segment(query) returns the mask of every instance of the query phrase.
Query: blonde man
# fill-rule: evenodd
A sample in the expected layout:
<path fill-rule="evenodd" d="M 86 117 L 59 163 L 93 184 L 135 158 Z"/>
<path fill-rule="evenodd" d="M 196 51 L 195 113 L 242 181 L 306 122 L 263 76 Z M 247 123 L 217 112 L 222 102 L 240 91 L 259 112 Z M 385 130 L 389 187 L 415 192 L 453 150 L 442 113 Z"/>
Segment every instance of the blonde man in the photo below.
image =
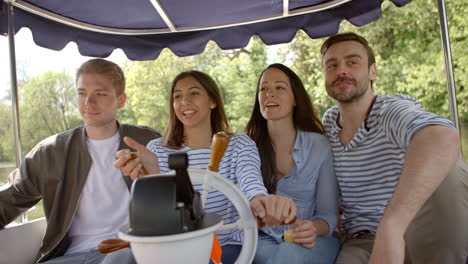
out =
<path fill-rule="evenodd" d="M 160 137 L 159 133 L 148 127 L 121 124 L 116 120 L 117 112 L 126 104 L 125 77 L 120 67 L 114 63 L 103 59 L 92 59 L 81 65 L 76 74 L 77 107 L 84 122 L 82 126 L 52 136 L 41 141 L 28 153 L 18 169 L 10 173 L 11 185 L 0 191 L 0 229 L 12 221 L 19 215 L 42 199 L 48 224 L 41 248 L 38 253 L 37 262 L 58 263 L 131 263 L 135 261 L 129 251 L 123 251 L 105 256 L 95 249 L 101 240 L 116 237 L 119 228 L 128 221 L 129 188 L 132 179 L 123 176 L 119 170 L 114 168 L 115 154 L 119 149 L 128 148 L 122 140 L 124 136 L 129 136 L 144 144 L 152 139 Z"/>

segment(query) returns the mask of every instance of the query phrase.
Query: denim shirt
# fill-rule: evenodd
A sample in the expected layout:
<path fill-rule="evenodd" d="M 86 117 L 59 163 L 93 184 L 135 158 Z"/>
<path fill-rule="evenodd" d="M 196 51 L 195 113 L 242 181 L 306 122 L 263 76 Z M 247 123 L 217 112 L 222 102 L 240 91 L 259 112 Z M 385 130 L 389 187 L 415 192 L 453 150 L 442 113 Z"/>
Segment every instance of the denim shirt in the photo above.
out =
<path fill-rule="evenodd" d="M 276 186 L 276 194 L 292 198 L 298 208 L 304 208 L 304 219 L 311 220 L 320 218 L 329 224 L 329 231 L 327 235 L 332 234 L 335 230 L 338 220 L 338 187 L 334 170 L 333 157 L 329 141 L 325 136 L 317 133 L 298 130 L 295 144 L 292 153 L 296 165 L 290 172 L 290 173 L 279 180 Z M 281 242 L 283 238 L 284 225 L 274 228 L 263 227 L 261 230 L 265 233 L 273 237 L 276 241 Z"/>

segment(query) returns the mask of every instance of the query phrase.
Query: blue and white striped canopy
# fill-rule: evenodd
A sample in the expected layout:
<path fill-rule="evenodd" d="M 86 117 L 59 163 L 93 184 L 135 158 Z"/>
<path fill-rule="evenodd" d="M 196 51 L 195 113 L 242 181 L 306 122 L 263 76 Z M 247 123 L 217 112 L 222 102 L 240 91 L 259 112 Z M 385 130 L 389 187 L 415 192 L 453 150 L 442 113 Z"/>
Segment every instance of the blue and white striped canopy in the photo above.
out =
<path fill-rule="evenodd" d="M 0 11 L 0 34 L 8 32 L 7 3 L 12 4 L 14 11 L 14 25 L 16 31 L 25 26 L 31 29 L 35 43 L 39 46 L 55 50 L 61 50 L 71 41 L 76 43 L 82 56 L 107 57 L 116 48 L 122 49 L 130 60 L 154 60 L 164 48 L 168 48 L 178 56 L 187 56 L 201 53 L 209 40 L 214 40 L 221 49 L 231 49 L 245 47 L 253 35 L 257 35 L 268 45 L 290 42 L 298 30 L 302 29 L 312 38 L 321 38 L 337 33 L 341 21 L 346 20 L 357 26 L 363 26 L 381 17 L 382 0 L 245 0 L 62 0 L 3 0 Z M 412 0 L 389 0 L 397 6 L 403 6 Z"/>

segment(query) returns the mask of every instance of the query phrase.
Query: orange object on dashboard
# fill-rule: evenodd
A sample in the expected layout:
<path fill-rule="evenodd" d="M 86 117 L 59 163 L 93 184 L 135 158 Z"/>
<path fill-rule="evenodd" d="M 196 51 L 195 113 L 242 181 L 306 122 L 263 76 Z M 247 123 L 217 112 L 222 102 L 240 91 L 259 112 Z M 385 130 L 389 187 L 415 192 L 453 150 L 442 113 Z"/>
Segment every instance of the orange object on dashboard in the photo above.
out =
<path fill-rule="evenodd" d="M 215 233 L 214 235 L 213 245 L 210 257 L 211 261 L 216 264 L 220 264 L 221 263 L 222 249 Z"/>

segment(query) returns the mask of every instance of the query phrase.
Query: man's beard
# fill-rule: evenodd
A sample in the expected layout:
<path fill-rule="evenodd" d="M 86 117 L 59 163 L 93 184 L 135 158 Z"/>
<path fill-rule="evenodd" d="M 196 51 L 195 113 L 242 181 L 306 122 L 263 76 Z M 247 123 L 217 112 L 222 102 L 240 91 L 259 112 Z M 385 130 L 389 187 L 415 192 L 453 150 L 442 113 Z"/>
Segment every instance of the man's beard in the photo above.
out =
<path fill-rule="evenodd" d="M 336 100 L 341 103 L 350 103 L 361 97 L 367 91 L 368 87 L 359 85 L 357 81 L 353 78 L 345 77 L 338 77 L 338 78 L 334 80 L 331 84 L 326 83 L 326 88 L 328 95 Z M 357 89 L 353 89 L 350 93 L 342 94 L 334 92 L 333 88 L 337 82 L 352 82 L 356 88 Z"/>

